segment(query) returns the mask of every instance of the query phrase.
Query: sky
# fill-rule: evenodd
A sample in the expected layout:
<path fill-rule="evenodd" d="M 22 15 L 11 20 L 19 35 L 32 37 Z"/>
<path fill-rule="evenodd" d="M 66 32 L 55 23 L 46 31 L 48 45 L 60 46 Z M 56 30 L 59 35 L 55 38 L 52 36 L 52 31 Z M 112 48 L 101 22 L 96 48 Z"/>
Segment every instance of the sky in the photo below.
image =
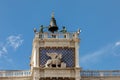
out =
<path fill-rule="evenodd" d="M 54 12 L 57 23 L 59 29 L 62 29 L 62 26 L 66 26 L 67 30 L 67 31 L 72 32 L 76 31 L 80 28 L 82 31 L 80 34 L 80 57 L 79 55 L 80 63 L 80 67 L 85 70 L 120 70 L 120 4 L 120 0 L 0 0 L 0 70 L 26 70 L 30 69 L 29 64 L 30 62 L 29 57 L 31 56 L 32 50 L 32 43 L 34 36 L 33 28 L 35 28 L 39 29 L 40 25 L 48 26 L 50 22 L 51 17 L 51 13 Z"/>

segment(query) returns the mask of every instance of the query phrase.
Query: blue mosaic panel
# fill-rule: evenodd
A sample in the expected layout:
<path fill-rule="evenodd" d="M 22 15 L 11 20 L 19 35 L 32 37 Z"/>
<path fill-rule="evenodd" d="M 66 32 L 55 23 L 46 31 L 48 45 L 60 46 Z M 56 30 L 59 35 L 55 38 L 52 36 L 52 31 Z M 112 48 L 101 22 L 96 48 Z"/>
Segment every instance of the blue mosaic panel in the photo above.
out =
<path fill-rule="evenodd" d="M 73 48 L 40 48 L 40 65 L 45 65 L 45 63 L 46 63 L 48 59 L 50 59 L 50 57 L 48 57 L 46 53 L 55 53 L 62 54 L 62 61 L 65 62 L 67 67 L 74 67 L 74 59 L 75 61 L 74 57 L 75 49 Z"/>

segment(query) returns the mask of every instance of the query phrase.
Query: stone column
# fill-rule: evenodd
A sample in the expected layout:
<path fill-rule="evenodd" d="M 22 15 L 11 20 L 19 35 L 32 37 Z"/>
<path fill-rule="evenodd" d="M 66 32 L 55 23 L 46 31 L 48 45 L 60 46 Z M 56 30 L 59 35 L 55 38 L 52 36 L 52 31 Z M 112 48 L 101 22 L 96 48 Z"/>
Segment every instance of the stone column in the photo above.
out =
<path fill-rule="evenodd" d="M 35 38 L 33 44 L 33 50 L 34 60 L 33 58 L 34 62 L 33 60 L 34 64 L 34 67 L 39 67 L 39 59 L 40 61 L 39 56 L 39 39 Z"/>
<path fill-rule="evenodd" d="M 80 39 L 79 41 L 78 35 L 79 34 L 75 33 L 75 80 L 80 80 L 81 79 L 80 72 L 79 59 L 79 45 Z"/>
<path fill-rule="evenodd" d="M 37 54 L 36 48 L 35 46 L 33 50 L 35 50 L 33 52 L 34 56 L 34 60 L 33 58 L 34 61 L 33 60 L 34 65 L 34 67 L 36 67 L 37 61 L 36 62 Z"/>
<path fill-rule="evenodd" d="M 40 55 L 39 48 L 38 46 L 36 49 L 36 55 L 37 53 L 36 60 L 36 67 L 39 67 L 40 65 L 40 60 L 39 53 Z"/>
<path fill-rule="evenodd" d="M 75 67 L 77 68 L 81 67 L 79 65 L 79 39 L 76 39 L 75 44 Z"/>

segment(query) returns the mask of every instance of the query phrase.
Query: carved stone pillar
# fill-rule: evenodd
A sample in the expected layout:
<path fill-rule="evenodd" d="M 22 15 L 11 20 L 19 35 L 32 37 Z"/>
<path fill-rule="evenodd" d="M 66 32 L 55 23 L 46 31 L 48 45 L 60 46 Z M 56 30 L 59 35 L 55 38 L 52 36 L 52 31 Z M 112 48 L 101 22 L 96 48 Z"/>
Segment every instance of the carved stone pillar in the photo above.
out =
<path fill-rule="evenodd" d="M 78 68 L 79 68 L 79 42 L 77 40 L 75 43 L 75 67 Z"/>

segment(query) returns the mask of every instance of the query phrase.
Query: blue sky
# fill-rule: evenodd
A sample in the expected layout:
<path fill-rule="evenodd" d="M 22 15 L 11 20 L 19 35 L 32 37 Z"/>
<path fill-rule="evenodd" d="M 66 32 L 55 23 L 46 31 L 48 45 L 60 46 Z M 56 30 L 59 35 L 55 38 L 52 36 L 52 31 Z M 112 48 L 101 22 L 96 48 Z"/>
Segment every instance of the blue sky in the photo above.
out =
<path fill-rule="evenodd" d="M 80 45 L 80 65 L 83 69 L 88 70 L 94 69 L 95 70 L 114 70 L 118 69 L 120 70 L 120 21 L 120 0 L 0 0 L 0 70 L 9 70 L 14 69 L 12 70 L 25 69 L 23 70 L 29 69 L 29 56 L 31 55 L 32 47 L 32 41 L 34 36 L 33 29 L 35 26 L 38 30 L 40 25 L 48 26 L 49 25 L 52 11 L 54 11 L 56 20 L 57 20 L 57 24 L 61 30 L 62 26 L 66 26 L 68 31 L 77 31 L 78 27 L 79 28 L 83 29 L 80 35 L 81 40 Z"/>

